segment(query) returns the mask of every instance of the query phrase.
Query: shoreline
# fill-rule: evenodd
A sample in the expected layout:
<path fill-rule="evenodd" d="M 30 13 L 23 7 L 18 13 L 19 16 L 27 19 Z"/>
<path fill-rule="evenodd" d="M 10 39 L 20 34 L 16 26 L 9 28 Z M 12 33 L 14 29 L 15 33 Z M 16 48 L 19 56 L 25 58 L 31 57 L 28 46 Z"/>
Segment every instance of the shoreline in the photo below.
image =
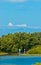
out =
<path fill-rule="evenodd" d="M 12 54 L 6 53 L 0 53 L 0 56 L 30 56 L 34 57 L 32 56 L 36 57 L 34 56 L 38 57 L 36 56 L 41 56 L 41 54 L 20 54 L 20 55 L 16 53 Z"/>

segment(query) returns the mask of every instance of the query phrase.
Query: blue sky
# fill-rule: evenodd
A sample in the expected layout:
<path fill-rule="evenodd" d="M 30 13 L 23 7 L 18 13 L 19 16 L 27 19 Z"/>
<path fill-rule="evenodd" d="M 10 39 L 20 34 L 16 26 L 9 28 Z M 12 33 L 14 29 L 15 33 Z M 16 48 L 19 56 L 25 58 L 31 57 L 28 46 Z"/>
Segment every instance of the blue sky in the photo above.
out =
<path fill-rule="evenodd" d="M 25 32 L 23 31 L 28 32 L 41 32 L 41 0 L 0 0 L 0 35 L 11 33 L 18 32 Z"/>

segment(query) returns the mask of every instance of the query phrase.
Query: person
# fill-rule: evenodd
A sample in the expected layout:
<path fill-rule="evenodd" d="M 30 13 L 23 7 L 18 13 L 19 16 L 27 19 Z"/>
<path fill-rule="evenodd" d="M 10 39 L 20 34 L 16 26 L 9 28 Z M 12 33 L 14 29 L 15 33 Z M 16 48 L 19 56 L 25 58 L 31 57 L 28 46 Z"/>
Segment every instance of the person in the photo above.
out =
<path fill-rule="evenodd" d="M 24 55 L 25 53 L 25 48 L 24 50 Z"/>
<path fill-rule="evenodd" d="M 21 52 L 21 49 L 19 49 L 19 56 Z"/>

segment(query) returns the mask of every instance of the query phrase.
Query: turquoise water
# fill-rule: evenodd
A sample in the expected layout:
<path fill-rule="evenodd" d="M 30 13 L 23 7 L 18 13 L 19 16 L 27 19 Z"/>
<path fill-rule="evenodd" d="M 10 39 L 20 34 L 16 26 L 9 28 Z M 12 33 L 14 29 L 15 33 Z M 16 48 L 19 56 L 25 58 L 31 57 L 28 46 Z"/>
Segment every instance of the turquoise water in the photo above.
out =
<path fill-rule="evenodd" d="M 37 62 L 41 62 L 41 57 L 35 57 L 23 56 L 0 56 L 0 65 L 31 65 Z"/>

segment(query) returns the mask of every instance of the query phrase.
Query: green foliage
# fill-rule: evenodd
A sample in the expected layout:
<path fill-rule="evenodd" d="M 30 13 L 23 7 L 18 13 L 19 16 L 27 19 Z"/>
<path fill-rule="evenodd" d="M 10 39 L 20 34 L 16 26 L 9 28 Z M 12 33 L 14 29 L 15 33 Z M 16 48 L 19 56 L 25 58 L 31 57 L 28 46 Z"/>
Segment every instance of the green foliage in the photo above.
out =
<path fill-rule="evenodd" d="M 7 53 L 17 53 L 19 48 L 20 48 L 22 53 L 24 52 L 24 47 L 26 49 L 26 52 L 28 52 L 28 53 L 36 53 L 35 50 L 38 50 L 37 53 L 41 54 L 41 51 L 40 51 L 41 49 L 40 47 L 41 47 L 41 32 L 37 32 L 37 33 L 25 33 L 25 32 L 18 32 L 18 33 L 11 34 L 9 33 L 8 35 L 2 35 L 2 37 L 0 37 L 0 50 L 1 52 L 7 52 Z M 34 51 L 32 52 L 32 51 Z M 37 47 L 36 47 L 37 46 Z M 39 48 L 40 48 L 40 49 Z M 31 50 L 30 50 L 31 49 Z"/>
<path fill-rule="evenodd" d="M 27 53 L 32 54 L 41 54 L 41 45 L 39 45 L 34 47 L 28 51 L 27 52 Z"/>
<path fill-rule="evenodd" d="M 12 53 L 17 53 L 18 51 L 18 47 L 17 49 L 16 45 L 14 45 L 11 50 Z"/>
<path fill-rule="evenodd" d="M 37 62 L 37 63 L 31 65 L 41 65 L 41 63 Z"/>

